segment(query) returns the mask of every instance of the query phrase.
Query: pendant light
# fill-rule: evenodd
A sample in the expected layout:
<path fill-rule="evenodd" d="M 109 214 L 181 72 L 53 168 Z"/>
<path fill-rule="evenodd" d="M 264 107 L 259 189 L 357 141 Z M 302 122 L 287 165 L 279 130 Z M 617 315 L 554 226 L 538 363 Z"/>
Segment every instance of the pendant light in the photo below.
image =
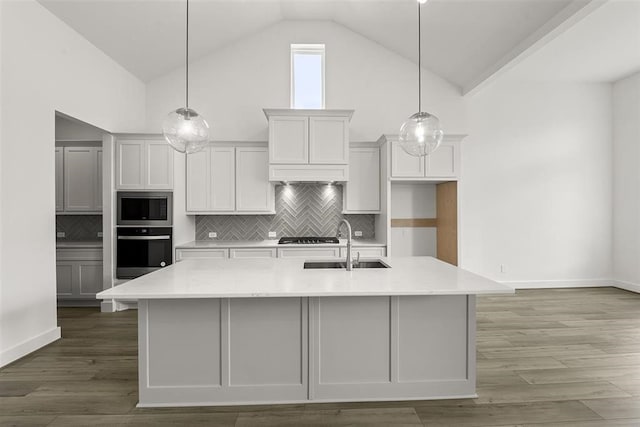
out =
<path fill-rule="evenodd" d="M 209 138 L 209 126 L 205 119 L 194 110 L 189 108 L 189 0 L 186 0 L 186 54 L 185 95 L 185 106 L 169 113 L 163 123 L 163 134 L 167 142 L 177 151 L 188 154 L 200 151 L 208 144 Z"/>
<path fill-rule="evenodd" d="M 421 106 L 422 95 L 421 76 L 421 7 L 427 0 L 418 0 L 418 104 L 418 112 L 409 117 L 401 126 L 399 137 L 399 142 L 404 151 L 410 155 L 420 157 L 429 155 L 435 151 L 441 144 L 444 134 L 440 127 L 439 120 L 436 116 L 422 111 Z"/>

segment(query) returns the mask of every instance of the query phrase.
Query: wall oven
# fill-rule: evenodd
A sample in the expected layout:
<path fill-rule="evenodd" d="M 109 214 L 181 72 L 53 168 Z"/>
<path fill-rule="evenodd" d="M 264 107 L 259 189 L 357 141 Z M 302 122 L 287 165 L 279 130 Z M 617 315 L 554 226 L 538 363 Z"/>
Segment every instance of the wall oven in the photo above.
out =
<path fill-rule="evenodd" d="M 159 269 L 172 264 L 172 227 L 117 227 L 117 246 L 116 256 L 117 260 L 116 273 L 117 278 L 124 279 L 131 279 Z"/>
<path fill-rule="evenodd" d="M 157 226 L 168 227 L 172 225 L 172 207 L 173 205 L 171 192 L 117 192 L 117 226 Z"/>

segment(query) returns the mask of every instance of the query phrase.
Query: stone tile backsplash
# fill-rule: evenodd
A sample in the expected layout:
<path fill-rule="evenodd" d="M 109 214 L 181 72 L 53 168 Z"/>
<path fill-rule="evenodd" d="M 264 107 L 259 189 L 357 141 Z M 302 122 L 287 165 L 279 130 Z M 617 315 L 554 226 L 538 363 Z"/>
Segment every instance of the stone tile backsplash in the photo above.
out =
<path fill-rule="evenodd" d="M 57 238 L 57 240 L 74 241 L 88 241 L 101 240 L 97 233 L 102 231 L 102 215 L 56 215 L 56 232 L 65 232 L 65 238 Z"/>
<path fill-rule="evenodd" d="M 268 239 L 268 231 L 275 231 L 278 238 L 285 236 L 334 236 L 340 221 L 344 216 L 351 223 L 353 231 L 362 231 L 364 239 L 375 239 L 375 215 L 342 215 L 343 187 L 339 185 L 333 185 L 309 183 L 285 185 L 278 185 L 275 189 L 275 215 L 212 215 L 196 217 L 196 240 L 210 240 L 208 236 L 209 232 L 217 232 L 216 240 L 263 240 Z"/>

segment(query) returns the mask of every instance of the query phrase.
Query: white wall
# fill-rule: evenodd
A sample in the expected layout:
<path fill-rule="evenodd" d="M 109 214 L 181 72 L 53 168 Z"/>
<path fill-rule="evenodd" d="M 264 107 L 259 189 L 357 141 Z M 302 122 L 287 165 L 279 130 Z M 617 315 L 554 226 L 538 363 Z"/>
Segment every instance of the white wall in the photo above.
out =
<path fill-rule="evenodd" d="M 104 131 L 100 129 L 85 123 L 79 122 L 59 116 L 55 116 L 55 140 L 78 140 L 97 141 L 101 141 L 104 133 Z"/>
<path fill-rule="evenodd" d="M 510 82 L 503 79 L 473 97 L 469 104 L 469 136 L 463 143 L 461 199 L 461 219 L 462 267 L 501 281 L 522 281 L 539 286 L 541 281 L 588 283 L 611 277 L 612 253 L 612 183 L 611 86 L 606 84 Z M 500 264 L 505 266 L 506 273 L 500 273 Z"/>
<path fill-rule="evenodd" d="M 640 72 L 632 76 L 615 83 L 613 89 L 613 127 L 614 143 L 613 156 L 614 172 L 613 176 L 614 184 L 614 227 L 613 232 L 614 274 L 615 279 L 635 286 L 635 290 L 640 291 Z"/>
<path fill-rule="evenodd" d="M 2 257 L 0 300 L 0 367 L 60 336 L 56 321 L 55 273 L 54 114 L 56 110 L 110 131 L 139 131 L 144 122 L 145 87 L 141 82 L 55 17 L 36 1 L 1 1 L 0 32 L 2 64 L 0 114 L 1 123 L 0 192 L 2 196 L 0 253 Z"/>
<path fill-rule="evenodd" d="M 290 108 L 290 43 L 326 43 L 326 108 L 356 109 L 351 125 L 351 139 L 355 141 L 376 141 L 383 133 L 397 134 L 401 123 L 417 110 L 417 69 L 416 65 L 338 24 L 322 21 L 284 21 L 250 37 L 228 46 L 193 64 L 190 68 L 190 106 L 203 115 L 213 126 L 213 140 L 267 140 L 267 121 L 261 108 Z M 423 74 L 424 109 L 439 116 L 446 133 L 466 133 L 466 121 L 464 103 L 459 90 L 426 70 Z M 167 113 L 184 104 L 184 68 L 151 82 L 147 88 L 147 132 L 158 132 Z"/>

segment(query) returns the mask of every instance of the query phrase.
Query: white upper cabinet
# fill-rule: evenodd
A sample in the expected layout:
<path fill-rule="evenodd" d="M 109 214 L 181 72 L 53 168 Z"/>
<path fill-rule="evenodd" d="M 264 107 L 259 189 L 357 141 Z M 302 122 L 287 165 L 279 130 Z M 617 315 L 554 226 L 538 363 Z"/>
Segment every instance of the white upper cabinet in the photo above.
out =
<path fill-rule="evenodd" d="M 391 178 L 406 179 L 421 179 L 437 180 L 441 179 L 454 180 L 458 179 L 459 175 L 460 155 L 460 143 L 465 135 L 447 135 L 439 148 L 435 152 L 428 156 L 420 157 L 411 156 L 404 151 L 395 137 L 390 137 L 386 140 L 391 143 Z"/>
<path fill-rule="evenodd" d="M 173 190 L 173 183 L 174 151 L 166 142 L 158 140 L 129 140 L 119 139 L 116 143 L 116 190 Z"/>
<path fill-rule="evenodd" d="M 235 182 L 236 172 L 235 151 L 234 147 L 212 147 L 210 150 L 210 174 L 211 190 L 209 194 L 210 198 L 210 210 L 221 212 L 233 212 L 235 209 Z"/>
<path fill-rule="evenodd" d="M 63 181 L 64 182 L 63 189 L 63 207 L 65 212 L 94 212 L 99 213 L 102 209 L 102 186 L 101 176 L 98 175 L 102 173 L 101 161 L 102 159 L 102 149 L 95 147 L 65 147 L 64 151 L 63 168 L 64 172 Z"/>
<path fill-rule="evenodd" d="M 273 186 L 268 180 L 268 150 L 264 147 L 236 147 L 236 209 L 243 212 L 262 212 L 274 210 L 273 203 L 274 203 Z"/>
<path fill-rule="evenodd" d="M 380 150 L 378 146 L 374 147 L 352 147 L 350 150 L 350 180 L 345 184 L 344 191 L 344 213 L 380 213 Z"/>
<path fill-rule="evenodd" d="M 174 166 L 174 149 L 164 141 L 145 141 L 145 158 L 146 162 L 145 169 L 145 179 L 144 181 L 145 189 L 152 190 L 164 190 L 173 188 Z"/>
<path fill-rule="evenodd" d="M 348 163 L 349 157 L 349 120 L 345 117 L 309 117 L 309 163 L 314 164 L 344 164 Z"/>
<path fill-rule="evenodd" d="M 269 160 L 271 163 L 286 164 L 306 164 L 309 160 L 308 148 L 309 142 L 309 121 L 307 117 L 276 116 L 269 119 Z"/>
<path fill-rule="evenodd" d="M 284 109 L 264 109 L 269 123 L 269 180 L 274 181 L 348 181 L 349 147 L 349 122 L 354 110 L 306 110 Z"/>
<path fill-rule="evenodd" d="M 243 146 L 210 146 L 201 152 L 187 155 L 187 164 L 186 186 L 187 194 L 187 213 L 198 214 L 275 214 L 275 202 L 273 186 L 268 179 L 268 151 L 266 146 Z"/>
<path fill-rule="evenodd" d="M 55 147 L 55 188 L 56 210 L 58 212 L 64 210 L 64 167 L 64 149 L 61 147 Z"/>

